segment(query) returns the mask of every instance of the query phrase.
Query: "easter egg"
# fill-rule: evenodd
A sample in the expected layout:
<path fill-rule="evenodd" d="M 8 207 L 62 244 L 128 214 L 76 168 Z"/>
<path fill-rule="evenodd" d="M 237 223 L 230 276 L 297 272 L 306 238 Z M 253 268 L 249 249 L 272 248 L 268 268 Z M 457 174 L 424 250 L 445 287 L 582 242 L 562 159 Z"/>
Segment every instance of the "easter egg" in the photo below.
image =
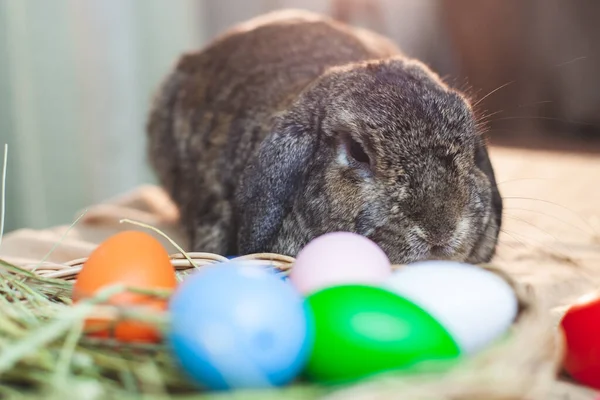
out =
<path fill-rule="evenodd" d="M 146 289 L 174 289 L 177 283 L 175 272 L 168 254 L 160 242 L 150 235 L 142 232 L 134 231 L 124 231 L 109 238 L 103 242 L 92 252 L 82 268 L 73 287 L 73 302 L 92 297 L 99 291 L 108 286 L 116 284 L 123 284 L 127 286 Z M 91 318 L 86 321 L 86 328 L 90 335 L 104 338 L 111 337 L 124 341 L 156 342 L 161 338 L 156 328 L 144 323 L 135 321 L 124 321 L 116 323 L 109 318 Z M 135 293 L 124 292 L 116 294 L 109 299 L 108 304 L 140 309 L 146 311 L 164 312 L 167 305 L 166 301 Z"/>
<path fill-rule="evenodd" d="M 283 385 L 293 380 L 303 368 L 310 352 L 313 337 L 311 319 L 304 300 L 294 288 L 263 268 L 235 262 L 230 262 L 202 268 L 189 276 L 176 291 L 169 304 L 172 318 L 169 341 L 176 359 L 192 379 L 200 385 L 213 389 L 244 388 L 259 388 Z"/>
<path fill-rule="evenodd" d="M 425 311 L 409 301 L 391 292 L 377 287 L 361 285 L 346 285 L 328 288 L 310 295 L 307 300 L 314 318 L 315 340 L 312 354 L 306 368 L 307 377 L 317 382 L 334 383 L 343 383 L 385 371 L 406 370 L 424 361 L 452 360 L 459 356 L 459 349 L 453 339 L 439 323 Z"/>
<path fill-rule="evenodd" d="M 459 345 L 463 353 L 473 353 L 487 346 L 510 328 L 518 312 L 518 301 L 512 288 L 507 281 L 495 274 L 482 268 L 462 263 L 446 261 L 426 261 L 411 264 L 395 272 L 384 286 L 423 308 L 445 327 Z"/>
<path fill-rule="evenodd" d="M 323 235 L 311 241 L 298 253 L 289 277 L 291 282 L 304 295 L 330 286 L 348 284 L 377 284 L 383 281 L 391 275 L 391 266 L 388 258 L 381 248 L 367 238 L 357 234 L 346 232 L 336 232 Z"/>
<path fill-rule="evenodd" d="M 275 263 L 266 260 L 258 259 L 248 259 L 233 257 L 228 257 L 229 260 L 234 262 L 238 265 L 245 264 L 243 265 L 255 266 L 263 269 L 273 274 L 286 282 L 288 280 L 288 276 L 287 272 L 277 267 Z"/>
<path fill-rule="evenodd" d="M 564 368 L 573 378 L 581 383 L 600 390 L 600 297 L 594 294 L 581 298 L 567 310 L 560 323 L 563 332 L 565 345 L 565 357 L 563 363 Z"/>

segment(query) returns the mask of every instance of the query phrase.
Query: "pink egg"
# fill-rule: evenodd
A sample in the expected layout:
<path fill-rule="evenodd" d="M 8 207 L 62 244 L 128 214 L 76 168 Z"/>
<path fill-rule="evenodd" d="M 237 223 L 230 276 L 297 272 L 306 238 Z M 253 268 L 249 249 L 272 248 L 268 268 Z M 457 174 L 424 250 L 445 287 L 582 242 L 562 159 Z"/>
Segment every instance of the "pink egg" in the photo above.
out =
<path fill-rule="evenodd" d="M 290 275 L 290 281 L 303 294 L 311 293 L 327 287 L 348 284 L 379 284 L 391 275 L 391 265 L 389 259 L 380 247 L 367 238 L 360 235 L 348 232 L 335 232 L 323 235 L 311 241 L 298 254 Z"/>

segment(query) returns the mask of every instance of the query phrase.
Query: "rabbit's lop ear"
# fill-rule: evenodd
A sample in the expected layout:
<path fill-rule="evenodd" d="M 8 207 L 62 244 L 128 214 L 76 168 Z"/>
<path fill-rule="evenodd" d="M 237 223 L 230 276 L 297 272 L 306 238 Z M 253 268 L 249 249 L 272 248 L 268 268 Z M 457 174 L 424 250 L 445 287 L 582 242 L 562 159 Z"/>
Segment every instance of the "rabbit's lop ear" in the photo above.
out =
<path fill-rule="evenodd" d="M 475 155 L 475 163 L 488 178 L 490 182 L 492 193 L 492 206 L 495 213 L 498 226 L 501 226 L 502 220 L 502 215 L 503 203 L 502 198 L 499 192 L 494 171 L 490 160 L 486 144 L 482 141 L 477 144 Z"/>
<path fill-rule="evenodd" d="M 252 161 L 245 168 L 237 194 L 238 240 L 238 253 L 247 254 L 265 251 L 275 238 L 279 231 L 285 217 L 293 205 L 294 199 L 309 171 L 311 158 L 315 151 L 317 138 L 307 133 L 298 124 L 278 124 L 274 131 L 264 140 Z"/>

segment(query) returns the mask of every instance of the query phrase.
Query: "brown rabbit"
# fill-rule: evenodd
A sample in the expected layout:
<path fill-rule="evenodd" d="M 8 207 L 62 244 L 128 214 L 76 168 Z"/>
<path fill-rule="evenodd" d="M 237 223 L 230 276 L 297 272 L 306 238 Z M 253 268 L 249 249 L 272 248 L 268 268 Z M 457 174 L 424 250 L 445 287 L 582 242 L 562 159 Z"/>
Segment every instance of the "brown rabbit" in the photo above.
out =
<path fill-rule="evenodd" d="M 269 251 L 293 256 L 310 240 L 329 231 L 353 231 L 376 241 L 395 264 L 425 259 L 452 259 L 476 263 L 489 261 L 494 252 L 501 223 L 502 204 L 484 141 L 480 135 L 472 108 L 465 96 L 449 88 L 423 64 L 405 57 L 389 40 L 369 31 L 349 27 L 325 17 L 302 11 L 287 11 L 268 14 L 233 28 L 201 51 L 183 56 L 160 88 L 151 111 L 148 126 L 150 158 L 158 176 L 178 207 L 193 250 L 232 255 Z"/>

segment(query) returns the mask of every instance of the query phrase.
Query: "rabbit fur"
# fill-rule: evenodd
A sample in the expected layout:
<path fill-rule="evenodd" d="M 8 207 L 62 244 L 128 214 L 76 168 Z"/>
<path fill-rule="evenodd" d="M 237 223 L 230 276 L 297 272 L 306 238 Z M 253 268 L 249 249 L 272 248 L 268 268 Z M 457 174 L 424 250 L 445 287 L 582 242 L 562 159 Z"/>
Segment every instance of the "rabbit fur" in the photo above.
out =
<path fill-rule="evenodd" d="M 402 54 L 391 41 L 371 31 L 346 26 L 329 18 L 308 12 L 291 10 L 270 13 L 235 26 L 198 51 L 183 55 L 159 87 L 149 114 L 147 126 L 149 159 L 160 181 L 177 206 L 192 250 L 231 255 L 272 252 L 293 256 L 313 238 L 332 231 L 352 231 L 375 241 L 395 264 L 428 259 L 446 259 L 476 263 L 489 261 L 494 253 L 501 224 L 502 203 L 484 139 L 480 135 L 474 110 L 465 96 L 445 85 L 427 66 Z"/>

